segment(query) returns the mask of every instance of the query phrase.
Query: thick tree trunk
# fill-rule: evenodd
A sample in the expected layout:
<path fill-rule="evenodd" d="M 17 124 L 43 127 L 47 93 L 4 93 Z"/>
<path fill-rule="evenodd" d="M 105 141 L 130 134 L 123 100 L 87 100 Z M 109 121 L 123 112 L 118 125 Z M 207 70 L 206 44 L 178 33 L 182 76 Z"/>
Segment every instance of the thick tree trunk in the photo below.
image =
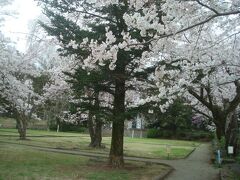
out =
<path fill-rule="evenodd" d="M 111 166 L 115 168 L 120 168 L 124 166 L 123 151 L 123 144 L 124 126 L 124 120 L 117 120 L 117 119 L 113 121 L 112 134 L 111 148 L 110 153 L 109 159 L 110 163 Z"/>
<path fill-rule="evenodd" d="M 218 140 L 221 140 L 222 137 L 225 137 L 225 132 L 226 120 L 226 116 L 224 112 L 222 112 L 220 108 L 217 107 L 212 111 L 213 115 L 214 119 L 213 117 L 214 124 L 216 125 L 216 135 Z"/>
<path fill-rule="evenodd" d="M 234 155 L 236 156 L 238 152 L 238 147 L 239 149 L 238 144 L 238 121 L 237 114 L 234 112 L 231 116 L 230 114 L 229 120 L 228 118 L 229 122 L 229 123 L 226 128 L 225 139 L 226 139 L 226 143 L 225 147 L 227 151 L 228 146 L 233 146 L 234 150 Z"/>
<path fill-rule="evenodd" d="M 93 118 L 93 114 L 90 110 L 89 113 L 89 117 L 88 121 L 89 131 L 91 139 L 91 141 L 89 145 L 89 147 L 98 148 L 102 148 L 102 121 L 99 116 L 98 112 L 100 107 L 99 106 L 99 101 L 98 99 L 99 93 L 95 93 L 95 98 L 94 107 L 96 112 L 94 117 Z M 94 120 L 95 118 L 95 122 L 94 124 Z"/>
<path fill-rule="evenodd" d="M 102 148 L 102 122 L 100 120 L 96 120 L 95 125 L 94 124 L 92 120 L 91 120 L 88 125 L 90 126 L 89 128 L 89 132 L 91 139 L 91 143 L 90 141 L 89 147 L 98 148 Z"/>
<path fill-rule="evenodd" d="M 95 120 L 95 134 L 94 138 L 93 147 L 97 148 L 101 148 L 103 147 L 102 144 L 102 124 L 103 124 L 99 114 L 100 105 L 99 98 L 99 92 L 96 92 L 95 95 L 95 107 L 96 111 Z"/>
<path fill-rule="evenodd" d="M 218 140 L 222 140 L 220 139 L 225 136 L 225 125 L 224 125 L 220 123 L 218 124 L 216 124 L 216 135 Z"/>
<path fill-rule="evenodd" d="M 22 117 L 17 117 L 17 127 L 19 135 L 19 139 L 22 140 L 26 140 L 26 134 L 27 124 L 27 120 Z"/>
<path fill-rule="evenodd" d="M 88 118 L 88 128 L 90 136 L 91 141 L 89 145 L 89 147 L 92 147 L 93 142 L 94 144 L 95 135 L 94 126 L 92 113 L 90 112 L 89 111 Z"/>
<path fill-rule="evenodd" d="M 114 111 L 113 115 L 114 117 L 113 121 L 112 134 L 111 147 L 109 157 L 109 162 L 112 167 L 116 168 L 120 168 L 124 166 L 123 151 L 123 146 L 124 126 L 124 120 L 125 104 L 124 106 L 125 98 L 125 80 L 124 80 L 120 78 L 116 80 L 115 94 L 114 97 Z"/>
<path fill-rule="evenodd" d="M 95 130 L 92 140 L 91 138 L 91 142 L 89 146 L 96 148 L 102 148 L 102 122 L 98 119 L 99 120 L 96 120 Z"/>

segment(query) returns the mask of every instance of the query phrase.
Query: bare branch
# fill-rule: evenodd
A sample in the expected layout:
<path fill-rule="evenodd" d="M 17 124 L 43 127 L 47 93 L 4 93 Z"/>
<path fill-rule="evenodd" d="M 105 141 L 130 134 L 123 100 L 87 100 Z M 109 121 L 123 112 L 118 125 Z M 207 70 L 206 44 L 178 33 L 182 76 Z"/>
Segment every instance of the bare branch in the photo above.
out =
<path fill-rule="evenodd" d="M 202 25 L 209 22 L 214 19 L 218 17 L 234 15 L 240 14 L 240 10 L 236 11 L 234 11 L 219 13 L 211 16 L 204 20 L 192 25 L 182 29 L 174 33 L 165 34 L 157 38 L 154 38 L 148 41 L 141 43 L 137 43 L 129 45 L 129 46 L 144 45 L 151 43 L 153 41 L 161 39 L 170 37 L 184 32 L 194 28 L 198 26 Z"/>
<path fill-rule="evenodd" d="M 208 118 L 208 119 L 212 119 L 212 117 L 201 111 L 194 107 L 192 107 L 193 110 L 198 113 Z"/>
<path fill-rule="evenodd" d="M 88 12 L 84 10 L 85 11 L 77 10 L 75 8 L 75 12 L 86 14 L 91 16 L 96 17 L 101 19 L 106 20 L 113 23 L 118 23 L 112 19 L 105 17 L 92 13 Z"/>
<path fill-rule="evenodd" d="M 212 8 L 209 6 L 203 3 L 199 0 L 196 0 L 197 3 L 204 7 L 208 9 L 216 14 L 219 14 L 219 12 L 213 8 Z"/>
<path fill-rule="evenodd" d="M 240 82 L 239 81 L 235 81 L 234 83 L 236 87 L 236 94 L 235 98 L 231 101 L 229 106 L 226 111 L 227 114 L 231 112 L 236 109 L 240 102 Z"/>
<path fill-rule="evenodd" d="M 208 102 L 194 91 L 191 87 L 190 89 L 189 87 L 188 92 L 192 95 L 204 105 L 211 111 L 212 109 L 212 107 L 210 103 Z"/>

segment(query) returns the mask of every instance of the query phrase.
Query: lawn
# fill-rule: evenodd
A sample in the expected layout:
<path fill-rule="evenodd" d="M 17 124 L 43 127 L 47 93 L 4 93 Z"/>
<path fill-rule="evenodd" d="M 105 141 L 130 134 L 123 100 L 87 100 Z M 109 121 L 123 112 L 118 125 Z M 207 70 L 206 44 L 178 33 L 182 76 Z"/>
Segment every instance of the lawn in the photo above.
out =
<path fill-rule="evenodd" d="M 18 141 L 18 134 L 16 129 L 0 129 L 0 141 L 3 141 L 13 143 L 25 144 L 45 147 L 66 149 L 75 150 L 87 151 L 93 152 L 104 153 L 108 154 L 110 145 L 111 139 L 110 137 L 103 137 L 103 142 L 106 148 L 102 149 L 92 149 L 88 147 L 90 140 L 89 135 L 85 134 L 73 133 L 53 132 L 32 130 L 28 130 L 27 133 L 29 141 Z M 124 151 L 125 155 L 130 156 L 156 158 L 164 159 L 168 158 L 168 153 L 167 149 L 169 149 L 170 154 L 169 155 L 170 159 L 176 159 L 185 157 L 195 149 L 199 144 L 198 142 L 189 141 L 171 140 L 153 139 L 143 138 L 134 138 L 124 137 Z"/>
<path fill-rule="evenodd" d="M 126 162 L 125 168 L 121 169 L 111 169 L 107 164 L 107 162 L 101 159 L 93 159 L 85 157 L 56 153 L 46 152 L 34 150 L 28 147 L 5 144 L 1 144 L 0 149 L 0 180 L 10 180 L 12 179 L 16 180 L 25 179 L 34 179 L 38 180 L 42 179 L 46 180 L 49 179 L 76 179 L 99 180 L 105 180 L 109 179 L 114 180 L 132 180 L 136 179 L 143 180 L 152 179 L 157 176 L 167 172 L 171 169 L 167 166 L 159 165 L 151 165 L 143 163 L 135 162 Z"/>

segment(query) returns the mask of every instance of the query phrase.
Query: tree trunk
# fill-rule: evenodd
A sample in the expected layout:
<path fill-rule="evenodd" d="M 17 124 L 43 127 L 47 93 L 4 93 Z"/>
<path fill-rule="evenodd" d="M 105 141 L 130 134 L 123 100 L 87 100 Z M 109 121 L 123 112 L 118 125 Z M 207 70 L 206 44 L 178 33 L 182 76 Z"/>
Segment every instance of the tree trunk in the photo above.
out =
<path fill-rule="evenodd" d="M 216 135 L 218 140 L 222 140 L 220 139 L 225 136 L 225 125 L 224 125 L 220 123 L 218 124 L 216 124 Z"/>
<path fill-rule="evenodd" d="M 89 147 L 92 147 L 92 145 L 94 142 L 95 136 L 94 138 L 95 134 L 94 129 L 93 117 L 91 112 L 89 110 L 88 119 L 88 128 L 90 136 L 91 141 L 89 145 Z"/>
<path fill-rule="evenodd" d="M 19 139 L 22 140 L 26 140 L 26 134 L 27 124 L 27 120 L 23 117 L 17 117 L 16 121 L 17 119 L 17 127 L 19 135 Z"/>
<path fill-rule="evenodd" d="M 216 135 L 218 140 L 222 140 L 220 139 L 225 136 L 225 132 L 226 120 L 227 119 L 225 113 L 220 110 L 220 108 L 215 108 L 212 112 L 213 116 L 213 120 L 215 125 L 216 125 Z"/>
<path fill-rule="evenodd" d="M 101 144 L 102 140 L 102 123 L 99 119 L 97 121 L 96 119 L 95 132 L 94 136 L 93 141 L 92 140 L 90 146 L 96 148 L 102 148 L 102 142 Z"/>
<path fill-rule="evenodd" d="M 89 147 L 97 148 L 101 148 L 102 146 L 102 121 L 97 117 L 99 116 L 96 116 L 95 123 L 93 121 L 93 117 L 91 112 L 89 112 L 88 125 L 89 132 L 91 140 L 90 145 L 89 143 Z"/>
<path fill-rule="evenodd" d="M 234 150 L 234 154 L 236 157 L 238 150 L 238 120 L 236 112 L 232 113 L 234 114 L 231 114 L 228 120 L 229 120 L 229 123 L 226 128 L 225 138 L 226 142 L 225 147 L 227 151 L 228 146 L 233 146 Z"/>
<path fill-rule="evenodd" d="M 112 134 L 111 147 L 109 157 L 109 162 L 112 167 L 116 168 L 120 168 L 124 166 L 123 151 L 123 145 L 124 127 L 124 123 L 125 117 L 124 119 L 125 105 L 124 106 L 125 98 L 125 80 L 120 78 L 118 79 L 116 79 L 116 84 L 114 98 L 114 104 L 113 121 Z"/>

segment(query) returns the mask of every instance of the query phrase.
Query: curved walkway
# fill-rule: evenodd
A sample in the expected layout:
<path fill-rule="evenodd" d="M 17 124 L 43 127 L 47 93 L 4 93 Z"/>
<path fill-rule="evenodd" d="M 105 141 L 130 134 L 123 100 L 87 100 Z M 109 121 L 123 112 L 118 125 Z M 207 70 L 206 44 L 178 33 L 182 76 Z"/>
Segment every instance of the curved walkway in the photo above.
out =
<path fill-rule="evenodd" d="M 210 148 L 210 144 L 201 144 L 192 154 L 185 159 L 173 160 L 167 160 L 153 159 L 133 157 L 127 157 L 123 158 L 126 160 L 141 161 L 141 162 L 154 163 L 168 165 L 174 168 L 174 171 L 165 179 L 170 180 L 214 180 L 218 179 L 219 174 L 219 170 L 216 168 L 214 168 L 212 164 L 210 164 L 211 153 Z M 30 147 L 38 150 L 45 151 L 60 153 L 68 154 L 85 156 L 92 157 L 108 158 L 108 154 L 102 154 L 80 151 L 69 150 L 49 148 L 37 146 L 19 144 L 15 143 L 10 143 L 2 141 L 0 141 L 0 143 L 9 144 L 13 144 L 25 146 L 30 146 Z"/>
<path fill-rule="evenodd" d="M 210 144 L 201 144 L 188 158 L 180 160 L 171 160 L 167 161 L 163 160 L 161 162 L 165 163 L 171 166 L 176 170 L 165 179 L 170 180 L 214 180 L 219 179 L 219 169 L 215 168 L 210 162 L 211 155 L 212 153 L 210 149 Z"/>

